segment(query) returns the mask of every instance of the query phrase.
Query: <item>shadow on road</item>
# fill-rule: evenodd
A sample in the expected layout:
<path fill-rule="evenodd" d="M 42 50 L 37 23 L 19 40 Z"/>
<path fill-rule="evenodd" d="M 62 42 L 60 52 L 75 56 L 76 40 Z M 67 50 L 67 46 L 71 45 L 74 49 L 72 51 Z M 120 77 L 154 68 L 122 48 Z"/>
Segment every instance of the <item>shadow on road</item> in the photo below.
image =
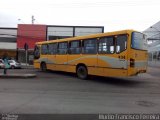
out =
<path fill-rule="evenodd" d="M 89 80 L 97 83 L 108 84 L 116 86 L 120 86 L 131 87 L 138 86 L 142 84 L 144 84 L 144 82 L 143 81 L 135 80 L 137 79 L 127 78 L 129 79 L 125 78 L 119 78 L 105 77 L 93 76 L 95 77 L 90 78 L 92 79 L 87 79 Z"/>
<path fill-rule="evenodd" d="M 45 77 L 51 77 L 50 75 L 59 75 L 65 77 L 69 77 L 76 78 L 77 77 L 76 74 L 72 73 L 71 73 L 60 71 L 58 71 L 48 70 L 44 72 L 42 71 L 36 71 L 38 75 L 39 74 L 43 73 L 41 74 L 45 73 Z M 49 76 L 47 76 L 47 75 L 48 75 Z"/>
<path fill-rule="evenodd" d="M 92 82 L 96 82 L 98 84 L 109 84 L 107 85 L 111 84 L 109 85 L 120 86 L 131 87 L 138 86 L 144 84 L 145 84 L 144 81 L 137 80 L 136 78 L 117 78 L 107 77 L 93 76 L 89 76 L 87 80 L 85 81 Z M 74 78 L 78 80 L 77 76 L 75 75 L 77 74 L 64 72 L 60 71 L 46 71 L 48 72 L 44 72 L 50 74 L 59 75 L 65 77 L 69 77 Z M 48 76 L 46 75 L 46 77 L 50 77 Z M 40 70 L 39 73 L 41 74 Z M 81 80 L 80 78 L 79 80 Z"/>

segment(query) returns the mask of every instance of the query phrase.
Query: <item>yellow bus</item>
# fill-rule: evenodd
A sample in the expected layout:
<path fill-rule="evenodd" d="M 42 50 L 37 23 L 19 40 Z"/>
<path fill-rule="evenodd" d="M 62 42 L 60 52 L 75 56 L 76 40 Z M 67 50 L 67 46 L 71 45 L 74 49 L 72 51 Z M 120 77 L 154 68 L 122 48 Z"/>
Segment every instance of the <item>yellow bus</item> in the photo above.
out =
<path fill-rule="evenodd" d="M 104 76 L 113 77 L 121 77 L 137 75 L 139 73 L 145 73 L 147 69 L 147 42 L 145 38 L 145 35 L 139 32 L 132 30 L 123 30 L 121 31 L 109 32 L 84 36 L 80 36 L 76 37 L 62 39 L 40 42 L 36 43 L 35 48 L 34 55 L 35 53 L 34 67 L 43 70 L 41 71 L 51 70 L 62 71 L 76 73 L 78 77 L 82 79 L 86 79 L 88 75 Z"/>

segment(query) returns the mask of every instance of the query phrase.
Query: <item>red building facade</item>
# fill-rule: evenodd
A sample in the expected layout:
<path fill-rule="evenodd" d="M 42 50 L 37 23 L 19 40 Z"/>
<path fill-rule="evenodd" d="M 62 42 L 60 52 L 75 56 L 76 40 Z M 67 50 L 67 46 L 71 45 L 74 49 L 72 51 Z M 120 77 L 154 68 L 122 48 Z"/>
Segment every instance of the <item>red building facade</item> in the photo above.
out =
<path fill-rule="evenodd" d="M 28 43 L 28 49 L 34 49 L 35 43 L 37 42 L 46 40 L 46 25 L 41 25 L 31 24 L 25 25 L 27 24 L 20 24 L 19 26 L 18 24 L 17 39 L 17 48 L 20 49 L 24 49 L 25 42 L 27 45 Z"/>
<path fill-rule="evenodd" d="M 34 55 L 33 54 L 35 43 L 41 41 L 45 41 L 46 39 L 46 25 L 28 24 L 20 24 L 18 25 L 17 36 L 17 51 L 18 61 L 20 61 L 24 63 L 26 62 L 30 64 L 33 64 Z M 26 53 L 24 47 L 26 43 L 28 45 L 27 58 L 27 62 L 26 59 Z"/>

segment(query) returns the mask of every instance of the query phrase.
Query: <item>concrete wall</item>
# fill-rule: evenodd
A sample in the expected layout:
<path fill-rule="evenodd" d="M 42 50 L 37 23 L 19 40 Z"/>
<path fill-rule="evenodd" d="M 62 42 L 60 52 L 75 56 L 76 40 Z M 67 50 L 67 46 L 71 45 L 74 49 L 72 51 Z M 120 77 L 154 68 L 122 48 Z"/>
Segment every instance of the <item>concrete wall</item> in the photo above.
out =
<path fill-rule="evenodd" d="M 0 28 L 0 58 L 3 58 L 4 56 L 8 56 L 7 57 L 16 59 L 17 51 L 16 53 L 17 47 L 17 42 L 16 44 L 17 40 L 16 42 L 17 36 L 17 28 Z"/>
<path fill-rule="evenodd" d="M 9 43 L 5 42 L 0 42 L 0 49 L 14 50 L 18 49 L 17 48 L 17 44 L 15 43 L 11 43 L 7 42 Z"/>
<path fill-rule="evenodd" d="M 16 50 L 16 44 L 17 30 L 16 28 L 0 28 L 0 49 L 6 49 L 11 50 L 9 49 L 13 50 Z"/>

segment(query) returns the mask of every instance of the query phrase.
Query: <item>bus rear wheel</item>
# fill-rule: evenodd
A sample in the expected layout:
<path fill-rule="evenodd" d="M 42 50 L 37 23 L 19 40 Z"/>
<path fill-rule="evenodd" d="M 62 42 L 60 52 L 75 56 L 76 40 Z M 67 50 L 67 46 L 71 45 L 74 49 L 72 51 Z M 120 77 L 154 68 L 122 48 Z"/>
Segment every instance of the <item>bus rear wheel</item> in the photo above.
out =
<path fill-rule="evenodd" d="M 41 63 L 41 71 L 45 72 L 47 69 L 46 63 L 42 62 L 44 63 Z"/>
<path fill-rule="evenodd" d="M 88 72 L 86 67 L 84 66 L 78 66 L 76 73 L 77 73 L 78 78 L 83 79 L 83 80 L 87 79 L 88 75 Z"/>

